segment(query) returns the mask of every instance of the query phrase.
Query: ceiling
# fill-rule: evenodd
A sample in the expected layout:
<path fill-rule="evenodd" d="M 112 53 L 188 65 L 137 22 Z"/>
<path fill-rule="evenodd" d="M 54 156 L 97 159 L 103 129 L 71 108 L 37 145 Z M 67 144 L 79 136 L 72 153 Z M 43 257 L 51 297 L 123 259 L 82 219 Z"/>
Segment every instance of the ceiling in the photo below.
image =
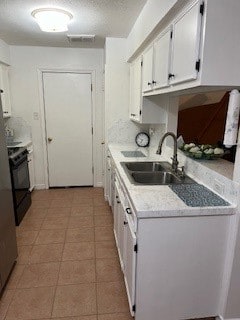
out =
<path fill-rule="evenodd" d="M 106 37 L 127 37 L 138 16 L 147 0 L 0 0 L 0 39 L 11 45 L 49 46 L 66 47 L 86 47 L 103 48 Z M 73 14 L 73 18 L 70 23 L 68 32 L 58 33 L 48 33 L 40 31 L 39 27 L 31 15 L 32 11 L 38 8 L 43 8 L 48 7 L 60 8 L 68 11 Z M 78 43 L 70 44 L 67 38 L 67 34 L 75 35 L 84 34 L 96 34 L 96 39 L 94 43 Z"/>

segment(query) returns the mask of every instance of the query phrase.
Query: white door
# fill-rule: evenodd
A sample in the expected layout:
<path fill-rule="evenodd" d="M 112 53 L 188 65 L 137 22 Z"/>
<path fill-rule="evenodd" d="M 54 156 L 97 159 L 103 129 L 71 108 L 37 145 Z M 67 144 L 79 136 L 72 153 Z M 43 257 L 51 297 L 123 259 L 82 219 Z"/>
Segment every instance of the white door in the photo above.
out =
<path fill-rule="evenodd" d="M 153 69 L 153 46 L 151 46 L 143 55 L 143 60 L 142 79 L 142 91 L 145 92 L 152 90 L 152 86 L 153 74 L 152 75 Z"/>
<path fill-rule="evenodd" d="M 160 88 L 165 87 L 169 85 L 169 72 L 170 54 L 171 34 L 171 30 L 169 29 L 157 39 L 154 45 L 154 73 L 153 77 L 154 83 L 154 88 Z"/>
<path fill-rule="evenodd" d="M 127 214 L 125 214 L 124 233 L 124 252 L 123 256 L 124 270 L 124 276 L 127 292 L 131 315 L 134 316 L 134 307 L 133 307 L 135 303 L 135 286 L 136 264 L 136 236 L 133 230 L 132 222 Z"/>
<path fill-rule="evenodd" d="M 92 109 L 91 86 L 91 74 L 65 73 L 43 73 L 44 96 L 48 159 L 49 187 L 74 186 L 93 186 L 93 178 L 92 143 Z"/>
<path fill-rule="evenodd" d="M 172 65 L 172 69 L 171 73 L 174 76 L 170 79 L 170 83 L 173 84 L 191 80 L 196 79 L 197 77 L 196 63 L 198 59 L 199 55 L 200 35 L 201 25 L 200 2 L 197 2 L 189 9 L 174 23 L 173 32 L 173 42 Z"/>

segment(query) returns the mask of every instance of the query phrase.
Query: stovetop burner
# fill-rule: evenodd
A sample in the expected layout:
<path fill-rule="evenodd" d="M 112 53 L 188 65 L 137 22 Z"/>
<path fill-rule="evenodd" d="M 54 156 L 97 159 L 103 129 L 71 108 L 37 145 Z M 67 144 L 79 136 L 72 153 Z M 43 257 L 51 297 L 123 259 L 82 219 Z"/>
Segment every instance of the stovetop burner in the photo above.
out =
<path fill-rule="evenodd" d="M 8 148 L 8 155 L 11 156 L 19 150 L 19 148 L 17 147 L 13 148 Z"/>
<path fill-rule="evenodd" d="M 18 165 L 16 164 L 20 163 L 25 159 L 28 152 L 26 148 L 20 147 L 22 148 L 9 148 L 8 150 L 8 154 L 10 165 Z"/>

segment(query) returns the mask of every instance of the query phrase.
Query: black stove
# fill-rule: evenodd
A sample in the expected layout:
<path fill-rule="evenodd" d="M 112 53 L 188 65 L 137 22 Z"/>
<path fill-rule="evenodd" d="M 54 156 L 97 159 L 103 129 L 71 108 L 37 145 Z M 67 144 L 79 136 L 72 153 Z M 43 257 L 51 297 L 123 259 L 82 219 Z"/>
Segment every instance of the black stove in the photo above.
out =
<path fill-rule="evenodd" d="M 16 225 L 19 225 L 31 204 L 31 194 L 29 190 L 30 188 L 29 172 L 27 156 L 28 152 L 26 148 L 9 148 L 8 151 L 10 169 L 11 175 L 12 187 L 12 191 L 14 204 L 14 208 Z"/>

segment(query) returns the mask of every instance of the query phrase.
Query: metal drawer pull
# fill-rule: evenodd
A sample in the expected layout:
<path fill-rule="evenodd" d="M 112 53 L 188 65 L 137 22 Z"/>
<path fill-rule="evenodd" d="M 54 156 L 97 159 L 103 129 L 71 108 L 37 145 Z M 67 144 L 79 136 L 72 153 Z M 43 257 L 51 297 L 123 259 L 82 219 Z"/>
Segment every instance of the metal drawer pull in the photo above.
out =
<path fill-rule="evenodd" d="M 126 221 L 124 221 L 124 225 L 127 225 L 129 223 Z"/>
<path fill-rule="evenodd" d="M 130 208 L 126 208 L 126 213 L 128 214 L 132 214 L 131 209 Z"/>

